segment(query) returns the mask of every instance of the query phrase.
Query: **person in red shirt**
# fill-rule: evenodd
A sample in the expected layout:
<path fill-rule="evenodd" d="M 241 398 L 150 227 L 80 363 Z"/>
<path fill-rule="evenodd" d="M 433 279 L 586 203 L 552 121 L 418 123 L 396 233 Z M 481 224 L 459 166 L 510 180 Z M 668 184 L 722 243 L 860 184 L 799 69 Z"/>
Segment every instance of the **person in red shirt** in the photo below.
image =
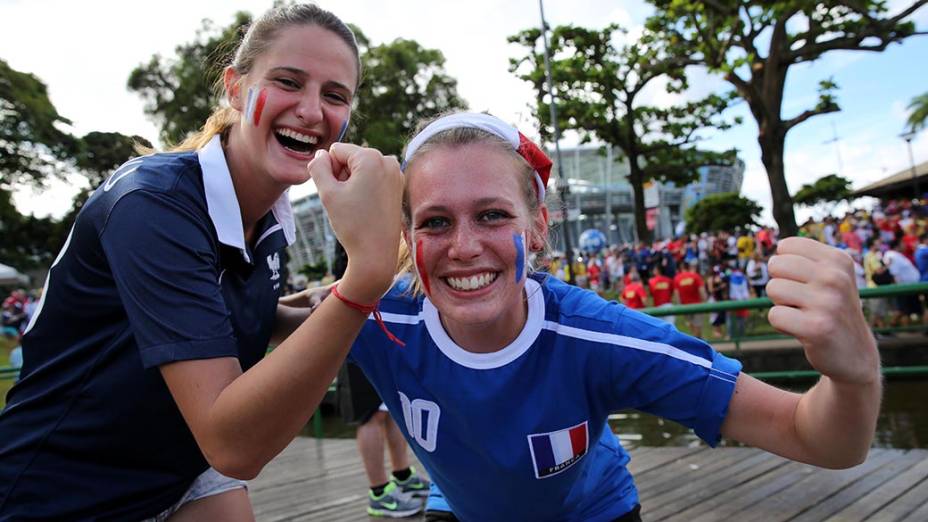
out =
<path fill-rule="evenodd" d="M 648 280 L 648 285 L 653 301 L 653 306 L 658 307 L 665 307 L 672 306 L 673 290 L 673 281 L 662 273 L 660 267 L 653 268 L 653 276 Z M 675 316 L 661 316 L 660 318 L 672 324 L 675 323 Z"/>
<path fill-rule="evenodd" d="M 636 271 L 632 271 L 629 275 L 629 281 L 626 285 L 621 295 L 623 303 L 628 307 L 634 309 L 641 309 L 645 307 L 645 302 L 647 298 L 647 294 L 641 282 L 640 277 Z"/>
<path fill-rule="evenodd" d="M 705 282 L 698 272 L 697 262 L 689 262 L 682 271 L 677 273 L 673 282 L 674 291 L 676 292 L 678 302 L 683 305 L 690 304 L 698 304 L 706 301 L 707 295 L 705 288 Z M 692 335 L 697 337 L 701 337 L 703 318 L 703 314 L 690 314 L 685 316 Z"/>

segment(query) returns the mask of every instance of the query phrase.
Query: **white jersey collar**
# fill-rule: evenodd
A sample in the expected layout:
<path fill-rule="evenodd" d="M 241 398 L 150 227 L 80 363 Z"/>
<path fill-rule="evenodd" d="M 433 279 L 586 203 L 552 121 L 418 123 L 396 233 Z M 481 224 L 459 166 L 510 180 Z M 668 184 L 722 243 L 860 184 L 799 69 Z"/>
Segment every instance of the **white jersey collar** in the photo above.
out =
<path fill-rule="evenodd" d="M 241 251 L 244 258 L 250 262 L 246 247 L 240 209 L 222 146 L 220 137 L 217 133 L 207 145 L 198 151 L 198 159 L 203 175 L 203 180 L 209 214 L 221 243 L 235 248 Z M 295 225 L 288 193 L 289 189 L 280 196 L 271 209 L 275 218 L 282 228 L 288 245 L 295 241 Z"/>
<path fill-rule="evenodd" d="M 499 368 L 515 360 L 531 348 L 541 331 L 544 322 L 545 312 L 545 303 L 541 285 L 531 278 L 527 278 L 524 289 L 528 303 L 528 310 L 527 319 L 522 331 L 512 343 L 498 351 L 490 353 L 474 353 L 463 349 L 450 338 L 440 321 L 438 311 L 428 298 L 424 298 L 423 307 L 424 322 L 431 337 L 442 352 L 450 359 L 458 364 L 469 368 L 481 370 Z"/>

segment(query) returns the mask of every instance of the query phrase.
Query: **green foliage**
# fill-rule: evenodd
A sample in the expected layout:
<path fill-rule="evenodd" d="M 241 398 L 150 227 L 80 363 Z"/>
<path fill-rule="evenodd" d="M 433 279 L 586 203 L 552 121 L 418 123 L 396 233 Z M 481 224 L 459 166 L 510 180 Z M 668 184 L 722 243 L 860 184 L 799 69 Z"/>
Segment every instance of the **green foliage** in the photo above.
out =
<path fill-rule="evenodd" d="M 466 109 L 466 104 L 457 94 L 456 81 L 444 71 L 444 55 L 438 49 L 426 49 L 413 40 L 397 39 L 390 43 L 373 46 L 359 29 L 353 28 L 359 40 L 364 77 L 357 93 L 357 104 L 352 117 L 352 140 L 377 149 L 386 154 L 400 155 L 403 146 L 414 130 L 419 121 L 453 109 Z"/>
<path fill-rule="evenodd" d="M 918 132 L 924 129 L 928 126 L 928 92 L 927 92 L 912 99 L 907 108 L 911 111 L 907 120 L 907 125 L 910 132 Z"/>
<path fill-rule="evenodd" d="M 0 243 L 0 261 L 21 270 L 25 270 L 50 264 L 61 245 L 60 240 L 60 228 L 57 222 L 49 218 L 37 218 L 33 216 L 24 216 L 17 210 L 13 204 L 10 191 L 0 189 L 0 235 L 3 239 Z"/>
<path fill-rule="evenodd" d="M 248 12 L 237 12 L 232 24 L 223 28 L 216 28 L 211 20 L 205 19 L 192 42 L 179 45 L 175 48 L 176 55 L 170 59 L 155 54 L 146 64 L 140 65 L 132 71 L 127 83 L 128 89 L 140 95 L 145 102 L 145 111 L 161 128 L 160 136 L 162 141 L 169 144 L 179 143 L 190 133 L 200 128 L 221 99 L 215 85 L 221 80 L 224 67 L 231 62 L 231 55 L 252 18 Z"/>
<path fill-rule="evenodd" d="M 58 129 L 58 124 L 70 124 L 69 120 L 59 114 L 49 98 L 46 85 L 34 75 L 18 71 L 10 67 L 7 62 L 0 59 L 0 175 L 0 190 L 9 190 L 20 184 L 42 185 L 48 176 L 58 175 L 58 162 L 73 155 L 77 146 L 76 140 L 67 133 Z"/>
<path fill-rule="evenodd" d="M 326 276 L 328 272 L 328 267 L 325 261 L 321 261 L 315 264 L 306 264 L 298 270 L 299 273 L 305 275 L 309 281 L 319 280 Z"/>
<path fill-rule="evenodd" d="M 134 148 L 138 145 L 151 149 L 152 145 L 148 140 L 139 136 L 128 136 L 115 132 L 101 132 L 93 131 L 81 138 L 81 147 L 76 159 L 76 165 L 87 177 L 91 187 L 95 187 L 102 183 L 115 169 L 132 157 L 139 155 Z"/>
<path fill-rule="evenodd" d="M 840 110 L 834 95 L 837 85 L 831 79 L 820 82 L 818 103 L 814 106 L 792 116 L 782 116 L 782 104 L 787 74 L 791 66 L 816 60 L 824 54 L 836 50 L 879 51 L 914 34 L 915 26 L 908 18 L 928 0 L 914 1 L 894 15 L 888 15 L 888 3 L 884 0 L 866 0 L 855 2 L 831 2 L 808 0 L 702 2 L 695 0 L 648 0 L 658 9 L 645 25 L 660 40 L 671 43 L 682 56 L 721 74 L 747 103 L 758 125 L 762 157 L 771 185 L 774 205 L 773 212 L 783 237 L 797 233 L 790 195 L 786 186 L 783 159 L 786 135 L 793 127 L 815 116 Z"/>
<path fill-rule="evenodd" d="M 851 197 L 851 181 L 835 174 L 829 174 L 817 180 L 813 183 L 803 185 L 795 195 L 793 201 L 798 204 L 808 206 L 813 206 L 820 203 L 830 203 L 842 201 Z"/>
<path fill-rule="evenodd" d="M 620 149 L 629 160 L 630 168 L 629 180 L 635 192 L 636 229 L 641 240 L 649 238 L 643 207 L 643 184 L 652 179 L 684 185 L 698 178 L 698 167 L 708 164 L 727 164 L 734 160 L 736 151 L 718 152 L 700 151 L 695 146 L 699 139 L 699 131 L 709 128 L 726 129 L 732 124 L 721 117 L 728 104 L 729 96 L 710 95 L 704 99 L 666 108 L 641 105 L 640 94 L 649 83 L 660 78 L 668 82 L 668 92 L 682 92 L 688 87 L 685 69 L 691 62 L 673 42 L 660 40 L 652 33 L 645 32 L 638 40 L 618 47 L 615 43 L 626 32 L 616 24 L 601 30 L 559 25 L 552 32 L 549 45 L 551 74 L 557 98 L 558 123 L 561 128 L 578 131 L 585 142 L 595 138 Z M 535 115 L 542 124 L 542 136 L 548 140 L 553 134 L 543 51 L 540 45 L 541 30 L 532 28 L 510 37 L 508 41 L 521 45 L 527 52 L 520 58 L 510 60 L 512 71 L 532 85 L 536 92 Z"/>
<path fill-rule="evenodd" d="M 757 203 L 736 193 L 723 193 L 706 196 L 686 211 L 686 228 L 688 233 L 731 231 L 738 227 L 745 227 L 749 225 L 754 225 L 762 210 Z"/>

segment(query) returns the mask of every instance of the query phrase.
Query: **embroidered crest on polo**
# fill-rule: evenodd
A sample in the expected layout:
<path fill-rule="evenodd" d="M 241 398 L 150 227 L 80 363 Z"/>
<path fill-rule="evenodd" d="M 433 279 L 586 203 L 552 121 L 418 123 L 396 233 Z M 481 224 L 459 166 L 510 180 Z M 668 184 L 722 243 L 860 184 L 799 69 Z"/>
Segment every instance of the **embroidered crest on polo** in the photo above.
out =
<path fill-rule="evenodd" d="M 441 132 L 462 127 L 479 129 L 496 136 L 508 142 L 519 155 L 523 157 L 534 170 L 536 190 L 540 202 L 544 202 L 546 187 L 553 163 L 539 147 L 515 128 L 496 117 L 488 114 L 464 112 L 450 115 L 437 119 L 427 126 L 411 140 L 407 146 L 402 167 L 404 169 L 417 150 L 431 138 Z"/>
<path fill-rule="evenodd" d="M 272 273 L 269 279 L 272 281 L 277 281 L 280 277 L 280 260 L 278 251 L 272 254 L 267 256 L 266 261 L 267 259 L 268 266 Z"/>
<path fill-rule="evenodd" d="M 528 442 L 531 454 L 536 478 L 543 479 L 560 473 L 579 461 L 587 453 L 589 446 L 588 420 L 574 426 L 551 432 L 528 435 Z"/>

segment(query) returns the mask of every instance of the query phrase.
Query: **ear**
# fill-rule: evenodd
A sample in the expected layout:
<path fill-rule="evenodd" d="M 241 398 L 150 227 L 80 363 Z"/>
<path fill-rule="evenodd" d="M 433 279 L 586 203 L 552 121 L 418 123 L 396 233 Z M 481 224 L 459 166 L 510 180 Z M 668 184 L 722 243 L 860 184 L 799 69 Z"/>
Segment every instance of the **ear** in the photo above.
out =
<path fill-rule="evenodd" d="M 223 75 L 223 82 L 227 98 L 231 106 L 240 112 L 244 111 L 244 101 L 241 95 L 242 77 L 233 67 L 229 66 L 225 68 Z"/>
<path fill-rule="evenodd" d="M 539 252 L 543 250 L 545 245 L 548 232 L 548 210 L 545 204 L 541 204 L 535 217 L 529 241 L 529 250 L 535 252 Z"/>
<path fill-rule="evenodd" d="M 404 226 L 402 232 L 403 239 L 410 253 L 414 252 L 412 243 L 411 242 L 411 238 L 408 229 Z"/>

